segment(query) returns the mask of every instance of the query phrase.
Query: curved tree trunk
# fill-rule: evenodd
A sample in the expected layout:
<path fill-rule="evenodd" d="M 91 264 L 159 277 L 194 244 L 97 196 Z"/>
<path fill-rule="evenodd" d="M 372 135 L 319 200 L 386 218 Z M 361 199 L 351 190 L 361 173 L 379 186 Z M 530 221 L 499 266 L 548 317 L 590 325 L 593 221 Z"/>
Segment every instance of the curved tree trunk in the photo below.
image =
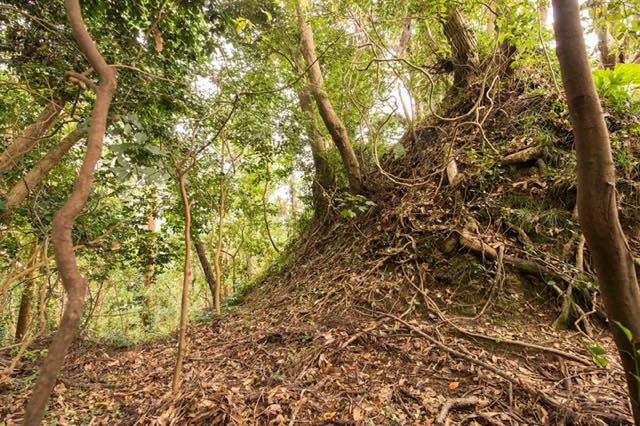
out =
<path fill-rule="evenodd" d="M 11 168 L 22 155 L 32 150 L 39 142 L 56 121 L 63 108 L 62 102 L 58 100 L 51 100 L 40 114 L 34 123 L 26 127 L 22 133 L 13 141 L 12 141 L 0 155 L 0 171 Z"/>
<path fill-rule="evenodd" d="M 183 205 L 185 222 L 184 243 L 184 253 L 183 276 L 180 317 L 178 345 L 177 357 L 172 380 L 172 392 L 176 393 L 179 388 L 181 380 L 181 372 L 186 344 L 186 337 L 188 317 L 189 282 L 191 262 L 191 220 L 190 203 L 186 189 L 186 176 L 181 172 L 177 170 L 179 177 L 178 182 L 181 199 Z"/>
<path fill-rule="evenodd" d="M 577 177 L 579 221 L 596 267 L 600 288 L 610 325 L 626 374 L 635 422 L 640 425 L 640 395 L 638 350 L 640 337 L 640 288 L 637 282 L 633 258 L 619 221 L 616 194 L 616 179 L 608 132 L 592 77 L 581 26 L 578 0 L 553 0 L 557 53 L 574 133 L 577 158 Z"/>
<path fill-rule="evenodd" d="M 343 123 L 336 113 L 325 89 L 323 78 L 316 54 L 312 30 L 308 24 L 300 0 L 296 4 L 296 10 L 300 35 L 300 49 L 308 67 L 308 74 L 312 93 L 323 121 L 335 144 L 339 151 L 351 190 L 356 193 L 363 192 L 360 166 L 346 129 Z"/>
<path fill-rule="evenodd" d="M 8 208 L 17 207 L 29 194 L 59 162 L 74 145 L 84 136 L 86 132 L 79 130 L 75 130 L 66 136 L 47 153 L 41 160 L 37 162 L 27 174 L 16 183 L 6 196 L 6 204 Z"/>
<path fill-rule="evenodd" d="M 65 9 L 75 39 L 83 53 L 99 77 L 99 85 L 88 81 L 96 93 L 96 99 L 92 113 L 85 156 L 76 179 L 72 193 L 67 201 L 55 215 L 52 224 L 52 239 L 56 265 L 68 298 L 64 313 L 58 330 L 49 348 L 47 356 L 42 366 L 31 396 L 27 404 L 24 425 L 33 426 L 40 425 L 46 404 L 64 360 L 67 350 L 73 339 L 80 323 L 86 288 L 86 283 L 80 272 L 74 252 L 72 238 L 72 229 L 76 219 L 80 214 L 90 194 L 95 168 L 100 158 L 110 104 L 117 85 L 115 72 L 105 61 L 92 39 L 83 21 L 79 0 L 65 0 Z M 85 78 L 76 74 L 75 78 Z"/>
<path fill-rule="evenodd" d="M 200 238 L 196 236 L 194 239 L 194 242 L 199 260 L 205 276 L 206 281 L 211 292 L 212 300 L 215 305 L 216 283 L 216 279 L 214 273 L 211 268 L 206 252 L 204 245 Z"/>
<path fill-rule="evenodd" d="M 443 31 L 451 47 L 453 64 L 454 78 L 454 87 L 458 89 L 465 88 L 468 83 L 469 77 L 474 74 L 478 65 L 477 44 L 474 34 L 470 29 L 463 15 L 455 8 L 451 8 L 448 12 L 446 18 L 443 23 Z"/>

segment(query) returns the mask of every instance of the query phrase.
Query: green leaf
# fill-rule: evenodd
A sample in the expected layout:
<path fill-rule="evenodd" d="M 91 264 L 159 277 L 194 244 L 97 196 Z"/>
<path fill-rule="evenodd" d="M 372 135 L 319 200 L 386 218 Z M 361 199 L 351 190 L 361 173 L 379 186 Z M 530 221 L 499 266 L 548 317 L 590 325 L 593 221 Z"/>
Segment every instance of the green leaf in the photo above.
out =
<path fill-rule="evenodd" d="M 267 20 L 270 24 L 272 21 L 272 14 L 267 11 L 263 9 L 260 9 L 260 11 L 266 15 L 267 19 Z"/>
<path fill-rule="evenodd" d="M 614 321 L 614 322 L 622 331 L 625 335 L 628 341 L 631 343 L 633 342 L 633 336 L 631 331 L 626 327 L 618 321 Z"/>
<path fill-rule="evenodd" d="M 146 142 L 147 138 L 147 136 L 146 134 L 141 132 L 137 132 L 134 136 L 134 140 L 138 143 L 142 144 L 142 143 Z"/>
<path fill-rule="evenodd" d="M 158 147 L 153 145 L 147 144 L 148 145 L 144 145 L 145 150 L 155 155 L 163 155 L 163 151 Z"/>
<path fill-rule="evenodd" d="M 354 218 L 356 217 L 356 213 L 353 211 L 349 209 L 342 209 L 340 212 L 341 217 L 346 218 Z"/>
<path fill-rule="evenodd" d="M 392 149 L 393 154 L 396 159 L 401 157 L 405 155 L 407 151 L 406 150 L 404 146 L 402 144 L 398 143 L 399 144 L 394 145 Z"/>
<path fill-rule="evenodd" d="M 591 353 L 594 364 L 600 368 L 603 368 L 607 366 L 609 362 L 607 358 L 605 357 L 606 351 L 605 349 L 597 345 L 592 345 L 589 349 Z"/>
<path fill-rule="evenodd" d="M 131 144 L 114 144 L 109 146 L 109 149 L 114 152 L 118 153 L 122 153 L 126 152 L 129 148 L 129 145 Z"/>

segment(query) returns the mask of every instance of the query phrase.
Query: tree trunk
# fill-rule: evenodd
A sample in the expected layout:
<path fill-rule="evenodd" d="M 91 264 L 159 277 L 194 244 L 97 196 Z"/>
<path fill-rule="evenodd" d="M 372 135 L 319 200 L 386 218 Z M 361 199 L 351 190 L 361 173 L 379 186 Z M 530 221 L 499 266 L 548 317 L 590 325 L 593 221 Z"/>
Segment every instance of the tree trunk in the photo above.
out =
<path fill-rule="evenodd" d="M 223 241 L 223 230 L 225 211 L 225 203 L 226 193 L 224 183 L 224 144 L 221 140 L 221 161 L 220 172 L 221 176 L 220 187 L 220 192 L 218 210 L 218 217 L 217 238 L 216 249 L 214 257 L 215 281 L 214 307 L 217 315 L 221 315 L 221 294 L 222 278 L 221 257 Z"/>
<path fill-rule="evenodd" d="M 363 191 L 360 167 L 346 128 L 336 113 L 324 87 L 323 78 L 316 53 L 312 30 L 308 24 L 300 0 L 296 4 L 296 10 L 300 35 L 300 49 L 308 67 L 308 74 L 312 93 L 323 121 L 332 139 L 339 151 L 350 187 L 353 192 L 358 193 Z"/>
<path fill-rule="evenodd" d="M 38 246 L 37 241 L 34 241 L 31 249 L 32 269 L 28 276 L 27 282 L 25 283 L 21 297 L 16 328 L 15 339 L 18 343 L 23 339 L 27 332 L 29 323 L 29 319 L 31 315 L 31 310 L 33 299 L 34 273 L 36 269 L 34 267 L 38 260 Z"/>
<path fill-rule="evenodd" d="M 603 69 L 614 69 L 616 64 L 616 57 L 610 48 L 613 41 L 613 37 L 610 33 L 607 18 L 607 14 L 605 9 L 607 5 L 607 0 L 594 0 L 591 5 L 595 22 L 595 26 L 597 31 L 598 45 L 597 45 L 600 58 L 600 63 Z"/>
<path fill-rule="evenodd" d="M 177 357 L 172 382 L 172 391 L 174 394 L 178 391 L 181 380 L 181 372 L 186 344 L 186 336 L 188 316 L 189 280 L 190 274 L 191 242 L 191 222 L 190 203 L 186 189 L 186 177 L 181 171 L 177 170 L 179 178 L 178 183 L 182 203 L 184 212 L 185 223 L 184 242 L 184 254 L 183 277 L 180 316 L 178 346 Z"/>
<path fill-rule="evenodd" d="M 86 292 L 86 283 L 80 272 L 74 252 L 72 238 L 72 229 L 76 219 L 80 214 L 90 194 L 95 168 L 100 158 L 110 104 L 117 85 L 115 72 L 104 60 L 87 30 L 82 17 L 79 0 L 65 0 L 65 9 L 76 42 L 98 76 L 100 81 L 97 85 L 88 81 L 96 93 L 96 99 L 92 113 L 85 156 L 77 176 L 72 193 L 67 201 L 54 216 L 52 224 L 52 239 L 57 269 L 68 297 L 68 301 L 58 330 L 52 341 L 30 398 L 27 404 L 24 425 L 37 426 L 41 423 L 47 401 L 52 390 L 68 349 L 79 326 Z"/>
<path fill-rule="evenodd" d="M 49 239 L 46 235 L 42 247 L 42 263 L 44 271 L 44 275 L 39 289 L 38 300 L 38 335 L 43 337 L 46 333 L 47 327 L 47 303 L 48 289 L 50 281 L 51 273 L 49 265 Z"/>
<path fill-rule="evenodd" d="M 328 156 L 328 148 L 320 132 L 314 111 L 311 101 L 311 96 L 307 87 L 303 87 L 298 93 L 299 105 L 305 117 L 306 125 L 306 131 L 310 146 L 314 163 L 315 174 L 312 189 L 314 208 L 315 213 L 318 217 L 325 213 L 328 208 L 328 195 L 335 185 L 335 177 Z"/>
<path fill-rule="evenodd" d="M 157 249 L 157 238 L 155 234 L 157 230 L 157 226 L 155 218 L 157 201 L 157 187 L 154 185 L 151 189 L 149 196 L 149 203 L 147 215 L 147 229 L 149 232 L 146 243 L 146 260 L 144 276 L 144 293 L 142 320 L 143 326 L 148 329 L 152 326 L 152 317 L 151 306 L 152 302 L 149 293 L 153 283 L 155 268 L 155 260 Z"/>
<path fill-rule="evenodd" d="M 15 162 L 24 154 L 32 150 L 39 142 L 56 121 L 62 110 L 63 106 L 62 102 L 58 100 L 51 100 L 40 114 L 34 123 L 27 126 L 21 134 L 12 141 L 0 155 L 0 171 L 8 169 L 14 166 Z"/>
<path fill-rule="evenodd" d="M 200 238 L 196 236 L 194 240 L 195 245 L 197 254 L 202 268 L 205 275 L 205 278 L 211 292 L 212 300 L 215 306 L 216 283 L 216 279 L 214 273 L 211 268 L 206 252 L 204 245 Z"/>
<path fill-rule="evenodd" d="M 637 352 L 640 335 L 640 289 L 638 285 L 632 255 L 619 221 L 616 194 L 616 182 L 608 132 L 599 101 L 593 82 L 581 26 L 578 0 L 553 0 L 557 53 L 574 133 L 577 158 L 577 177 L 579 221 L 595 264 L 605 308 L 626 375 L 635 422 L 640 425 L 640 386 L 636 378 L 639 374 Z"/>
<path fill-rule="evenodd" d="M 255 269 L 254 258 L 251 254 L 247 254 L 246 259 L 246 276 L 248 281 L 252 280 L 255 275 Z"/>
<path fill-rule="evenodd" d="M 539 21 L 542 28 L 546 28 L 547 26 L 546 22 L 547 24 L 548 10 L 549 4 L 548 0 L 538 0 L 537 10 L 538 16 L 538 21 Z"/>
<path fill-rule="evenodd" d="M 65 155 L 86 133 L 81 130 L 75 130 L 65 137 L 46 154 L 41 160 L 37 162 L 27 174 L 16 183 L 6 196 L 6 204 L 8 208 L 17 207 L 29 194 L 60 161 Z"/>
<path fill-rule="evenodd" d="M 454 88 L 461 89 L 467 87 L 469 77 L 475 72 L 478 65 L 477 48 L 477 43 L 474 35 L 463 16 L 457 9 L 451 8 L 448 12 L 445 20 L 443 23 L 443 32 L 451 46 L 454 76 Z"/>

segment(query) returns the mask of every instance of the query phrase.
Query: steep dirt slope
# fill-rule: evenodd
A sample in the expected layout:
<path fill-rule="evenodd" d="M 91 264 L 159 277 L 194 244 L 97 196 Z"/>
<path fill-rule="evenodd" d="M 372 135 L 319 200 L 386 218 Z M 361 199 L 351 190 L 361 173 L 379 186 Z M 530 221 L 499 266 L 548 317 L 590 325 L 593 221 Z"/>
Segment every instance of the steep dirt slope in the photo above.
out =
<path fill-rule="evenodd" d="M 631 424 L 623 378 L 601 316 L 588 260 L 572 212 L 575 198 L 570 129 L 558 102 L 552 97 L 520 89 L 497 96 L 471 123 L 432 121 L 407 133 L 398 148 L 381 159 L 382 170 L 367 176 L 373 207 L 361 200 L 335 207 L 359 213 L 354 219 L 330 217 L 310 225 L 279 267 L 253 287 L 240 307 L 213 322 L 191 326 L 182 390 L 178 396 L 169 395 L 176 339 L 120 350 L 80 341 L 73 348 L 50 405 L 49 418 L 59 424 L 418 424 L 542 425 L 547 424 Z M 37 367 L 25 363 L 13 383 L 3 385 L 0 414 L 7 424 L 20 421 L 22 404 Z M 621 194 L 629 201 L 622 214 L 635 248 L 635 190 L 621 181 Z M 449 184 L 445 166 L 454 158 L 460 175 Z M 518 162 L 508 156 L 531 148 L 537 154 Z M 591 358 L 595 354 L 610 361 L 600 369 Z M 449 111 L 465 110 L 465 103 Z M 571 327 L 560 332 L 554 325 Z"/>

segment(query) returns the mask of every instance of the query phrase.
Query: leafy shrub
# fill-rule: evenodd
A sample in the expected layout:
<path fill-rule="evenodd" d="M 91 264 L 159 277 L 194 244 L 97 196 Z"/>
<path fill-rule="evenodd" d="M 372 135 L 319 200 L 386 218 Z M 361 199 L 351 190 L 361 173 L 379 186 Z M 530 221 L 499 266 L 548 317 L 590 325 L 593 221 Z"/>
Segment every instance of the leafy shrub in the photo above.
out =
<path fill-rule="evenodd" d="M 614 70 L 594 70 L 593 75 L 594 81 L 599 95 L 607 105 L 619 111 L 629 109 L 633 110 L 640 109 L 640 64 L 617 64 Z"/>

